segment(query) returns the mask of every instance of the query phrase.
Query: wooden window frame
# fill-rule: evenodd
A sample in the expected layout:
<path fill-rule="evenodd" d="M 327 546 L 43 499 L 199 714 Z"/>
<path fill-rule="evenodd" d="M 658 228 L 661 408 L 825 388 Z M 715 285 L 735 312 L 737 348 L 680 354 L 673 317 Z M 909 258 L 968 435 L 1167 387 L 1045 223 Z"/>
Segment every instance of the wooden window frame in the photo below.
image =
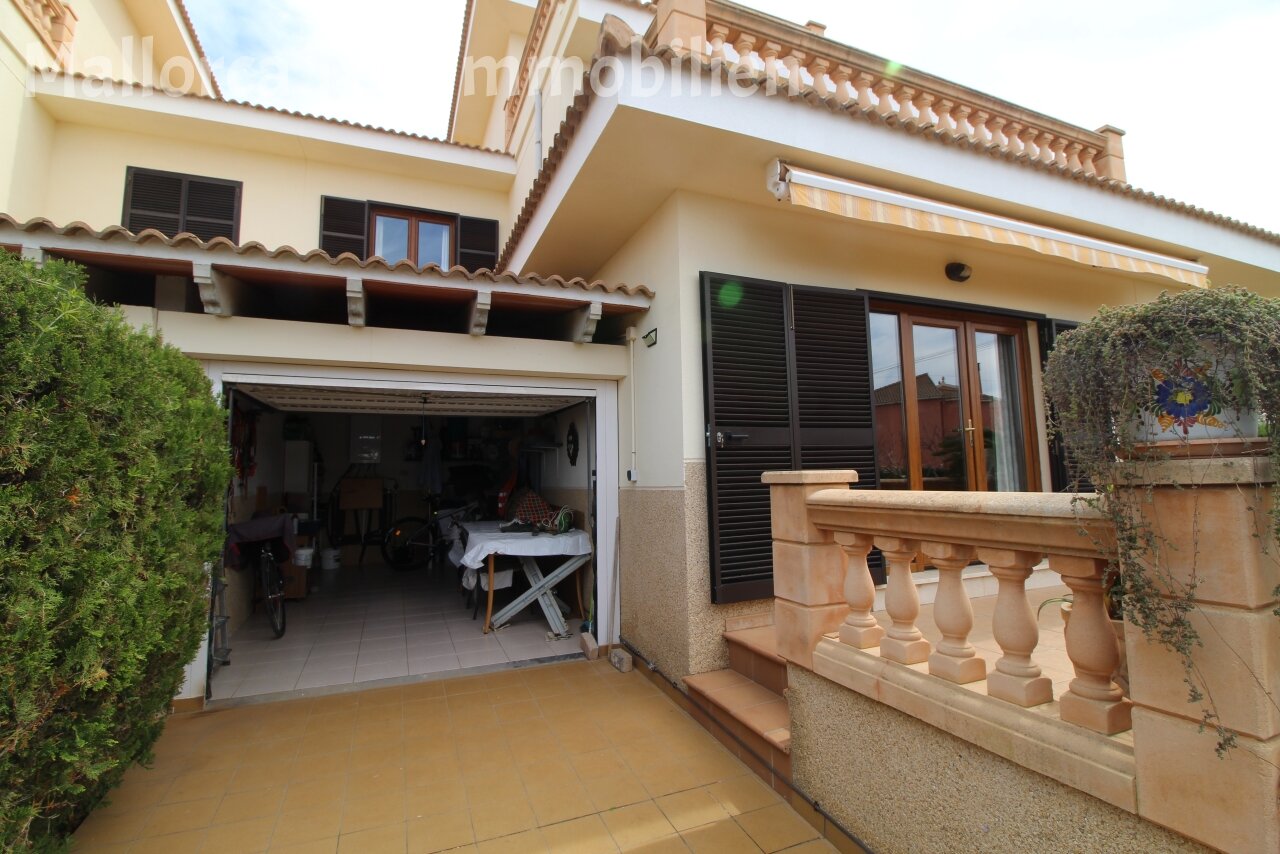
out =
<path fill-rule="evenodd" d="M 377 237 L 377 220 L 379 216 L 407 219 L 409 223 L 409 261 L 416 267 L 421 267 L 418 254 L 418 222 L 428 222 L 449 226 L 450 231 L 448 263 L 441 266 L 447 271 L 457 264 L 458 242 L 460 224 L 459 215 L 438 211 L 408 208 L 369 202 L 367 257 L 374 257 Z"/>
<path fill-rule="evenodd" d="M 1027 473 L 1027 491 L 1037 492 L 1042 489 L 1041 464 L 1031 370 L 1030 337 L 1023 319 L 916 302 L 897 302 L 876 297 L 870 301 L 869 312 L 896 315 L 898 321 L 902 390 L 909 473 L 909 490 L 924 489 L 920 442 L 919 411 L 907 402 L 917 398 L 915 360 L 912 325 L 918 323 L 957 330 L 957 357 L 965 373 L 962 406 L 964 413 L 980 412 L 980 382 L 974 350 L 977 331 L 1012 335 L 1018 343 L 1019 388 L 1023 423 L 1023 442 Z M 987 491 L 985 443 L 966 442 L 966 463 L 970 468 L 970 488 L 974 491 Z M 978 429 L 985 427 L 979 414 Z"/>

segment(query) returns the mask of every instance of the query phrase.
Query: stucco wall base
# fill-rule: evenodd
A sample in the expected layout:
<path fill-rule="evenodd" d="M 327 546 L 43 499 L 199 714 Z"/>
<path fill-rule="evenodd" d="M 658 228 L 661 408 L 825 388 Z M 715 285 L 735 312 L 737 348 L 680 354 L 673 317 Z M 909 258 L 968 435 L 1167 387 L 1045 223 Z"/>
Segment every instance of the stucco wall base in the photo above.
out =
<path fill-rule="evenodd" d="M 766 620 L 772 612 L 772 599 L 716 606 L 711 601 L 706 493 L 706 467 L 704 461 L 686 461 L 684 489 L 621 489 L 619 503 L 622 526 L 621 610 L 623 638 L 677 684 L 684 676 L 728 667 L 727 645 L 722 637 L 728 619 L 754 615 Z"/>
<path fill-rule="evenodd" d="M 1131 851 L 1204 852 L 1211 850 L 1104 802 L 1027 769 L 896 710 L 800 668 L 789 667 L 793 781 L 834 818 L 880 854 L 919 852 Z"/>

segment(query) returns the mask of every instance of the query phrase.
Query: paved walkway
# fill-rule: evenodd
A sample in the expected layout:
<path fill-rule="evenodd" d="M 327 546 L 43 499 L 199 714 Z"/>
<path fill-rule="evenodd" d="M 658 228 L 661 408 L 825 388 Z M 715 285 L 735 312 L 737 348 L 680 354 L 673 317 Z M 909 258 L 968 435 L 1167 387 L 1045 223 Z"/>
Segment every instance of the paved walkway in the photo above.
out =
<path fill-rule="evenodd" d="M 342 852 L 431 852 L 447 850 L 490 852 L 800 852 L 835 851 L 812 827 L 640 674 L 620 674 L 602 662 L 578 662 L 175 716 L 157 746 L 154 768 L 133 768 L 108 805 L 92 814 L 75 835 L 73 852 Z"/>

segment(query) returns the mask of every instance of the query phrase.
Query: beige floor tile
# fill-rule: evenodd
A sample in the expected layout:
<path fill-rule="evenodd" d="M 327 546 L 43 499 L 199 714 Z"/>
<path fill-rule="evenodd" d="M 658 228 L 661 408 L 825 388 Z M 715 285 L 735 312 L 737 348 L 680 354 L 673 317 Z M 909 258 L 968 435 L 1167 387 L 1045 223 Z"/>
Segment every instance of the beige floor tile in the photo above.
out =
<path fill-rule="evenodd" d="M 152 810 L 146 826 L 139 835 L 145 838 L 160 836 L 209 826 L 218 808 L 221 798 L 211 797 L 198 800 L 158 806 Z"/>
<path fill-rule="evenodd" d="M 783 802 L 777 794 L 752 773 L 731 779 L 722 781 L 709 787 L 708 791 L 721 803 L 731 816 L 760 809 Z"/>
<path fill-rule="evenodd" d="M 277 823 L 277 816 L 273 814 L 265 817 L 219 825 L 209 829 L 204 841 L 203 850 L 225 854 L 256 854 L 267 850 Z"/>
<path fill-rule="evenodd" d="M 548 849 L 555 854 L 612 854 L 619 850 L 611 835 L 598 815 L 590 815 L 585 817 L 541 828 L 541 835 Z"/>
<path fill-rule="evenodd" d="M 665 761 L 636 770 L 636 776 L 654 798 L 696 787 L 694 775 L 679 761 Z"/>
<path fill-rule="evenodd" d="M 359 831 L 392 824 L 403 824 L 405 820 L 404 796 L 402 791 L 397 790 L 364 797 L 354 798 L 349 794 L 343 811 L 341 829 L 343 836 Z"/>
<path fill-rule="evenodd" d="M 90 815 L 77 830 L 74 837 L 76 844 L 81 847 L 110 845 L 136 839 L 142 835 L 152 816 L 153 809 L 141 809 L 110 814 L 96 812 Z"/>
<path fill-rule="evenodd" d="M 681 834 L 686 844 L 696 854 L 745 854 L 762 851 L 759 847 L 743 829 L 731 819 L 702 826 Z"/>
<path fill-rule="evenodd" d="M 529 800 L 539 826 L 552 825 L 589 815 L 598 811 L 585 788 L 576 783 L 571 786 L 566 786 L 547 793 L 531 794 Z"/>
<path fill-rule="evenodd" d="M 274 844 L 268 849 L 271 854 L 335 854 L 338 846 L 338 839 L 336 835 L 332 837 L 293 844 L 278 846 Z"/>
<path fill-rule="evenodd" d="M 838 849 L 829 842 L 823 839 L 815 839 L 790 848 L 785 849 L 785 854 L 839 854 Z"/>
<path fill-rule="evenodd" d="M 464 809 L 431 816 L 430 818 L 411 820 L 407 824 L 408 854 L 427 854 L 454 849 L 474 842 L 475 837 L 470 812 Z"/>
<path fill-rule="evenodd" d="M 649 799 L 648 791 L 635 776 L 628 771 L 624 771 L 614 776 L 586 781 L 589 796 L 598 811 L 609 810 L 638 803 Z"/>
<path fill-rule="evenodd" d="M 341 829 L 342 809 L 340 804 L 332 803 L 282 813 L 278 818 L 271 842 L 273 849 L 278 846 L 295 844 L 337 837 Z"/>
<path fill-rule="evenodd" d="M 338 840 L 338 854 L 407 854 L 407 834 L 405 822 L 358 831 L 353 833 L 343 833 Z"/>
<path fill-rule="evenodd" d="M 440 782 L 423 786 L 413 786 L 405 789 L 405 810 L 407 819 L 412 820 L 468 809 L 468 801 L 466 793 L 456 781 Z"/>
<path fill-rule="evenodd" d="M 819 837 L 819 833 L 807 822 L 786 804 L 778 804 L 738 815 L 735 819 L 761 849 L 769 854 Z"/>
<path fill-rule="evenodd" d="M 653 841 L 624 850 L 629 854 L 687 854 L 690 849 L 681 836 L 675 835 Z"/>
<path fill-rule="evenodd" d="M 175 854 L 175 852 L 190 852 L 200 850 L 209 831 L 206 827 L 192 830 L 137 840 L 130 845 L 128 849 L 131 854 Z"/>
<path fill-rule="evenodd" d="M 290 769 L 289 778 L 290 782 L 297 781 L 308 781 L 321 776 L 346 772 L 351 761 L 351 757 L 346 749 L 336 749 L 331 752 L 300 756 L 295 760 Z"/>
<path fill-rule="evenodd" d="M 536 854 L 549 850 L 538 831 L 534 829 L 477 843 L 476 850 L 482 854 Z"/>
<path fill-rule="evenodd" d="M 227 792 L 232 793 L 258 790 L 287 784 L 291 779 L 293 759 L 265 760 L 260 761 L 258 756 L 253 763 L 241 765 L 232 773 L 226 787 Z"/>
<path fill-rule="evenodd" d="M 603 813 L 601 817 L 614 840 L 621 850 L 625 851 L 675 834 L 675 829 L 657 806 L 651 802 L 643 802 Z"/>
<path fill-rule="evenodd" d="M 215 825 L 237 822 L 277 814 L 284 799 L 284 789 L 281 785 L 269 788 L 243 792 L 229 793 L 223 797 L 211 823 Z"/>
<path fill-rule="evenodd" d="M 682 832 L 707 824 L 723 820 L 730 817 L 721 803 L 717 800 L 705 789 L 695 789 L 666 796 L 655 800 L 658 806 L 677 831 Z"/>
<path fill-rule="evenodd" d="M 530 806 L 524 802 L 496 802 L 471 808 L 472 820 L 476 841 L 480 842 L 518 833 L 536 828 L 536 818 Z"/>
<path fill-rule="evenodd" d="M 347 792 L 347 775 L 342 773 L 329 773 L 290 783 L 285 790 L 285 795 L 281 807 L 282 812 L 301 810 L 342 801 Z"/>
<path fill-rule="evenodd" d="M 200 799 L 224 794 L 227 788 L 230 776 L 224 771 L 202 771 L 192 773 L 182 774 L 174 778 L 163 795 L 157 802 L 162 803 L 175 803 Z"/>

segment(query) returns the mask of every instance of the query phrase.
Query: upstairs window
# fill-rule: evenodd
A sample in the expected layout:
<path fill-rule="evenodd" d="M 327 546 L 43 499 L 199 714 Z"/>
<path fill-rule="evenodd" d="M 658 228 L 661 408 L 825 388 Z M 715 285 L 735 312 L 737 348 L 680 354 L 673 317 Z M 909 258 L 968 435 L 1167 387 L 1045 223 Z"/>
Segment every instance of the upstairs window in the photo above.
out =
<path fill-rule="evenodd" d="M 345 252 L 364 258 L 379 256 L 392 265 L 406 259 L 418 267 L 434 263 L 446 269 L 456 265 L 471 271 L 496 268 L 498 252 L 498 221 L 447 213 L 392 206 L 373 202 L 322 196 L 320 242 L 321 249 L 335 257 Z"/>
<path fill-rule="evenodd" d="M 238 243 L 242 182 L 133 167 L 127 167 L 122 224 L 135 234 L 150 227 L 170 237 L 183 233 L 191 233 L 205 241 L 221 236 Z"/>

